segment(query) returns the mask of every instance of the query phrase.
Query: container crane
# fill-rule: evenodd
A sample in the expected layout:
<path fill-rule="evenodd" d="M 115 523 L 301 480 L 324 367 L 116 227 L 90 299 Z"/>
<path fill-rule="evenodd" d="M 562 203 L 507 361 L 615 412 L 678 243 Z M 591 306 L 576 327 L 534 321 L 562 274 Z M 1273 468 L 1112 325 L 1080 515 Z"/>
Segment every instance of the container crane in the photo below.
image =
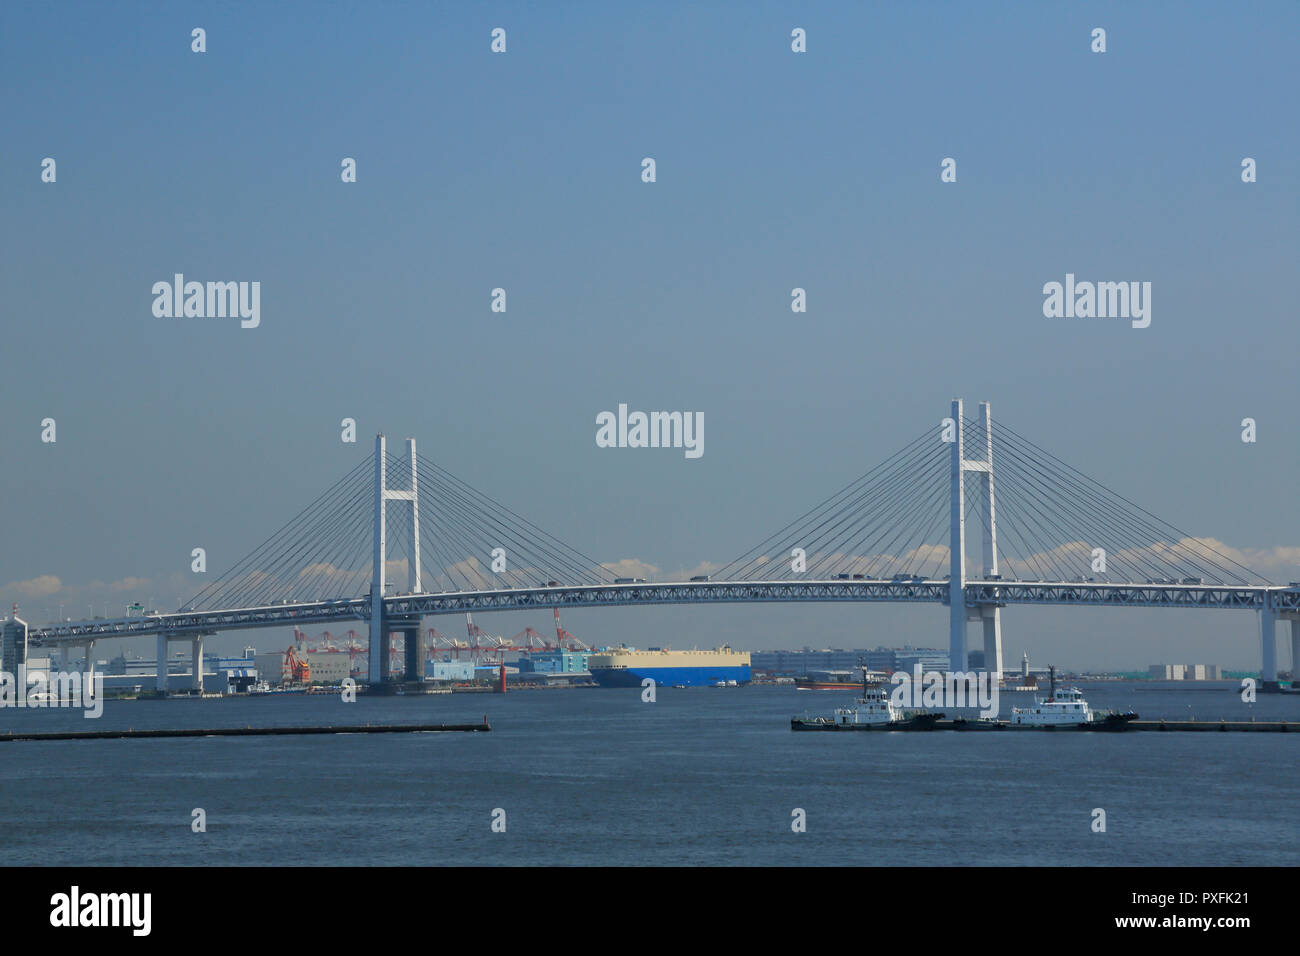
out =
<path fill-rule="evenodd" d="M 467 611 L 466 616 L 468 633 L 470 640 L 470 647 L 471 659 L 479 659 L 482 651 L 502 651 L 509 645 L 500 637 L 494 637 L 490 635 L 472 621 L 472 615 Z"/>
<path fill-rule="evenodd" d="M 465 641 L 449 638 L 439 632 L 434 628 L 430 628 L 428 634 L 430 641 L 430 647 L 438 646 L 450 650 L 458 661 L 462 650 L 468 650 L 470 645 Z"/>
<path fill-rule="evenodd" d="M 550 649 L 550 642 L 546 637 L 530 627 L 526 628 L 511 638 L 512 649 L 524 651 L 530 651 L 536 649 L 535 645 L 544 650 Z"/>

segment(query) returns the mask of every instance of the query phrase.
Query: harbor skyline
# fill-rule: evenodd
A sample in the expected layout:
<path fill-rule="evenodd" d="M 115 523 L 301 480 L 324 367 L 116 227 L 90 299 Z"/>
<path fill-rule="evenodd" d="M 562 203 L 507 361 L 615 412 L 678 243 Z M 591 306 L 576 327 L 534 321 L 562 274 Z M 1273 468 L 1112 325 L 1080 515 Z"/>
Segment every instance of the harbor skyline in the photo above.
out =
<path fill-rule="evenodd" d="M 1300 13 L 1296 0 L 1130 2 L 666 0 L 656 5 L 414 2 L 0 1 L 0 286 L 4 291 L 0 493 L 0 822 L 14 879 L 6 910 L 22 943 L 149 938 L 191 946 L 197 931 L 311 947 L 386 937 L 474 879 L 556 871 L 576 901 L 605 896 L 615 867 L 638 899 L 711 899 L 720 868 L 744 868 L 759 898 L 790 896 L 789 867 L 848 868 L 878 909 L 882 945 L 909 944 L 933 924 L 928 886 L 957 883 L 983 934 L 1010 941 L 1178 928 L 1249 944 L 1240 932 L 1289 924 L 1282 885 L 1300 850 L 1287 822 L 1300 814 L 1300 528 L 1294 278 L 1300 257 L 1300 130 L 1293 117 Z M 586 931 L 625 937 L 625 912 L 585 905 Z M 330 878 L 325 915 L 303 889 L 304 867 Z"/>
<path fill-rule="evenodd" d="M 968 421 L 962 400 L 951 402 L 951 416 L 754 548 L 687 581 L 667 582 L 629 575 L 625 564 L 599 564 L 416 453 L 416 440 L 407 438 L 402 455 L 390 454 L 386 436 L 376 436 L 372 466 L 363 461 L 244 558 L 208 579 L 206 548 L 193 548 L 190 570 L 210 583 L 173 612 L 133 603 L 125 614 L 66 618 L 19 632 L 5 640 L 93 652 L 93 642 L 155 635 L 160 663 L 170 641 L 188 642 L 197 662 L 205 638 L 250 628 L 292 627 L 356 622 L 368 632 L 370 683 L 388 680 L 389 633 L 405 635 L 408 675 L 424 660 L 425 618 L 447 614 L 554 608 L 581 610 L 614 606 L 864 602 L 872 604 L 946 603 L 950 609 L 948 641 L 951 671 L 969 667 L 968 648 L 981 645 L 985 667 L 1003 670 L 1002 616 L 1005 606 L 1257 611 L 1264 636 L 1259 676 L 1267 687 L 1279 680 L 1277 623 L 1290 624 L 1290 657 L 1280 668 L 1289 675 L 1300 647 L 1300 585 L 1278 587 L 1219 548 L 1162 521 L 994 420 L 988 402 Z M 355 433 L 354 423 L 345 420 L 344 442 Z M 971 622 L 983 623 L 972 644 Z"/>
<path fill-rule="evenodd" d="M 1003 416 L 1071 464 L 1282 585 L 1300 578 L 1300 515 L 1289 505 L 1297 426 L 1285 349 L 1294 311 L 1286 292 L 1296 252 L 1297 131 L 1283 123 L 1288 4 L 1224 11 L 1206 3 L 1176 21 L 1153 9 L 1024 10 L 1007 19 L 957 6 L 923 26 L 903 6 L 843 10 L 806 21 L 807 52 L 792 53 L 788 12 L 761 5 L 741 19 L 707 6 L 678 21 L 603 13 L 559 19 L 514 6 L 511 49 L 493 57 L 468 10 L 336 10 L 305 25 L 285 10 L 213 11 L 183 4 L 137 23 L 138 48 L 129 60 L 109 11 L 75 3 L 79 16 L 55 23 L 30 5 L 5 7 L 5 103 L 17 149 L 0 158 L 12 228 L 1 241 L 11 314 L 43 317 L 11 324 L 2 437 L 24 465 L 0 475 L 8 535 L 23 545 L 0 554 L 0 596 L 38 621 L 149 601 L 168 611 L 201 588 L 190 553 L 201 546 L 218 574 L 358 457 L 340 433 L 416 435 L 431 458 L 623 575 L 662 580 L 706 573 L 901 445 L 952 394 L 992 400 Z M 1076 667 L 1119 668 L 1184 657 L 1248 665 L 1258 636 L 1232 617 L 1083 610 L 1067 619 L 1024 608 L 1009 617 L 1007 643 Z M 644 647 L 680 633 L 697 643 L 776 647 L 791 633 L 902 635 L 905 643 L 942 643 L 944 621 L 928 609 L 583 610 L 573 627 Z M 621 404 L 707 416 L 708 453 L 599 447 L 596 416 Z M 1045 315 L 1046 286 L 1065 279 L 1137 284 L 1150 322 Z M 178 275 L 203 283 L 259 283 L 258 326 L 217 310 L 156 316 L 154 285 Z M 196 137 L 156 137 L 157 124 L 238 130 L 254 148 L 224 157 Z M 1069 139 L 1034 119 L 1087 103 L 1094 133 Z M 376 98 L 422 122 L 390 123 L 369 108 Z M 1093 18 L 1109 19 L 1106 53 L 1091 50 Z M 188 33 L 201 18 L 209 45 L 196 55 Z M 41 442 L 47 418 L 57 423 L 57 442 Z"/>

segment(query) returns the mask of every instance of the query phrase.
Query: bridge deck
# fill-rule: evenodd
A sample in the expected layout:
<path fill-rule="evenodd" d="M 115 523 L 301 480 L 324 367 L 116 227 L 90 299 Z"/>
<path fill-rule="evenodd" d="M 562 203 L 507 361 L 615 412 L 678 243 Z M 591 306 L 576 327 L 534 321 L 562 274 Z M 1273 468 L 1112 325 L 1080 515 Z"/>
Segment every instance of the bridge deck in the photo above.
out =
<path fill-rule="evenodd" d="M 384 602 L 386 617 L 397 619 L 457 613 L 564 607 L 599 607 L 633 605 L 788 602 L 926 603 L 948 604 L 948 580 L 849 580 L 835 579 L 744 582 L 717 581 L 587 585 L 449 592 L 389 596 Z M 1075 582 L 968 581 L 964 591 L 967 606 L 1047 605 L 1261 610 L 1267 604 L 1281 613 L 1300 613 L 1300 587 L 1234 586 Z M 70 622 L 29 630 L 29 640 L 39 644 L 76 643 L 92 639 L 168 634 L 177 636 L 254 628 L 368 620 L 372 611 L 366 597 L 202 612 L 190 611 L 113 619 Z"/>

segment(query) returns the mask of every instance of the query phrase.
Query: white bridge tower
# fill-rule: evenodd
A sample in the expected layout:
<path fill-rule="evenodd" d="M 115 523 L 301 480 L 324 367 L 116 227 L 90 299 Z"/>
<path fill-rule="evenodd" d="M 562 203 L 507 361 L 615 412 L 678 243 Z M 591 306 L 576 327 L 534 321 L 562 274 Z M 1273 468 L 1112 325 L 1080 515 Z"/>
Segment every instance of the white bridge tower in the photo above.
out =
<path fill-rule="evenodd" d="M 950 572 L 949 595 L 950 617 L 950 671 L 967 671 L 967 619 L 982 620 L 984 635 L 984 668 L 999 680 L 1003 671 L 1000 607 L 994 604 L 967 608 L 965 598 L 966 572 L 966 548 L 965 516 L 966 512 L 965 473 L 970 472 L 979 475 L 979 501 L 987 517 L 981 536 L 981 576 L 987 580 L 998 580 L 991 410 L 988 402 L 980 402 L 980 421 L 983 434 L 981 458 L 966 459 L 962 399 L 954 399 L 951 408 L 953 427 L 950 473 Z"/>
<path fill-rule="evenodd" d="M 417 464 L 415 439 L 407 438 L 406 443 L 410 466 L 409 490 L 389 489 L 386 484 L 386 437 L 381 433 L 376 436 L 375 452 L 373 554 L 370 619 L 369 626 L 368 679 L 371 684 L 382 684 L 388 680 L 388 628 L 384 613 L 383 602 L 387 585 L 386 572 L 386 521 L 387 501 L 394 500 L 410 502 L 410 551 L 408 555 L 408 593 L 421 593 L 421 583 Z M 418 646 L 419 628 L 417 621 L 415 628 L 405 628 L 408 662 L 412 656 L 412 630 Z M 416 680 L 423 676 L 407 673 L 407 680 Z M 422 669 L 423 655 L 415 653 Z"/>

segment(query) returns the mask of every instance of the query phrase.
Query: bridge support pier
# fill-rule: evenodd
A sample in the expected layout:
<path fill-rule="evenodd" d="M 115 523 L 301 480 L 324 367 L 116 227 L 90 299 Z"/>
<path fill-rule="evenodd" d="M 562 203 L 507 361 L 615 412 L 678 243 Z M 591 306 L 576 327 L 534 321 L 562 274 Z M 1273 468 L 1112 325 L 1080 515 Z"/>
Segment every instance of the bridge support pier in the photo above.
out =
<path fill-rule="evenodd" d="M 95 667 L 94 657 L 95 641 L 87 641 L 85 644 L 85 679 L 93 684 L 93 678 Z"/>
<path fill-rule="evenodd" d="M 405 659 L 404 680 L 408 682 L 419 682 L 424 680 L 424 647 L 422 637 L 422 627 L 420 621 L 413 624 L 404 624 L 398 631 L 404 635 L 404 653 Z"/>
<path fill-rule="evenodd" d="M 1276 626 L 1278 615 L 1276 610 L 1266 599 L 1265 605 L 1260 610 L 1262 655 L 1261 682 L 1265 687 L 1276 687 L 1278 682 L 1277 669 L 1277 653 Z"/>
<path fill-rule="evenodd" d="M 381 617 L 378 622 L 372 617 L 369 623 L 369 634 L 367 658 L 367 683 L 377 686 L 385 682 L 390 671 L 390 654 L 388 622 Z"/>
<path fill-rule="evenodd" d="M 985 606 L 982 610 L 982 617 L 984 636 L 984 669 L 990 673 L 993 681 L 1000 681 L 1003 667 L 1003 653 L 1001 635 L 1000 607 L 995 606 L 991 607 Z"/>
<path fill-rule="evenodd" d="M 1290 619 L 1291 637 L 1291 673 L 1292 687 L 1300 687 L 1300 617 Z"/>
<path fill-rule="evenodd" d="M 168 651 L 168 641 L 165 635 L 160 633 L 156 637 L 156 690 L 160 692 L 166 692 L 168 688 L 167 655 Z"/>
<path fill-rule="evenodd" d="M 62 643 L 59 649 L 59 662 L 60 671 L 64 673 L 68 673 L 70 668 L 70 649 L 67 643 Z"/>
<path fill-rule="evenodd" d="M 191 689 L 203 693 L 203 677 L 202 636 L 196 636 L 191 639 L 191 660 L 192 664 Z"/>

